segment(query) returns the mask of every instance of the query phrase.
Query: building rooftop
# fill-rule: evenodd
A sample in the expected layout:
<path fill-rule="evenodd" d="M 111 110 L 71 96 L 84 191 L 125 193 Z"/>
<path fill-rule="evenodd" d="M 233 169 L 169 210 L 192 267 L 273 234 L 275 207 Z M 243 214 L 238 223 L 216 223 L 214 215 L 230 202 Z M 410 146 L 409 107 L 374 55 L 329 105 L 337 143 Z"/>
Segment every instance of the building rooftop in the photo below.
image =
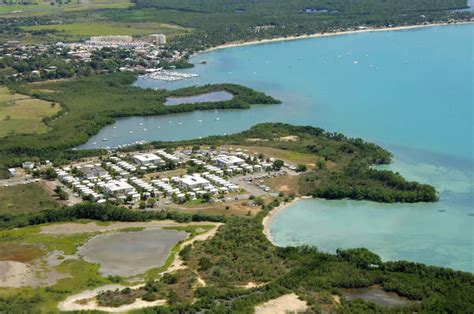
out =
<path fill-rule="evenodd" d="M 82 167 L 81 166 L 80 170 L 87 178 L 96 177 L 100 177 L 106 175 L 107 175 L 107 171 L 100 166 L 92 165 L 87 165 Z"/>
<path fill-rule="evenodd" d="M 105 188 L 110 191 L 112 192 L 130 189 L 133 189 L 133 187 L 129 184 L 127 182 L 114 180 L 115 181 L 111 181 L 106 184 L 105 183 Z"/>
<path fill-rule="evenodd" d="M 205 184 L 209 184 L 209 181 L 199 176 L 186 176 L 184 177 L 179 179 L 179 181 L 189 186 L 200 184 L 204 185 Z"/>
<path fill-rule="evenodd" d="M 144 163 L 149 162 L 155 161 L 157 160 L 161 160 L 161 158 L 154 154 L 148 153 L 145 153 L 141 154 L 137 154 L 133 156 L 134 159 L 139 160 L 139 161 Z"/>
<path fill-rule="evenodd" d="M 244 160 L 238 157 L 231 155 L 220 155 L 216 157 L 216 160 L 227 164 L 234 164 L 246 162 Z"/>

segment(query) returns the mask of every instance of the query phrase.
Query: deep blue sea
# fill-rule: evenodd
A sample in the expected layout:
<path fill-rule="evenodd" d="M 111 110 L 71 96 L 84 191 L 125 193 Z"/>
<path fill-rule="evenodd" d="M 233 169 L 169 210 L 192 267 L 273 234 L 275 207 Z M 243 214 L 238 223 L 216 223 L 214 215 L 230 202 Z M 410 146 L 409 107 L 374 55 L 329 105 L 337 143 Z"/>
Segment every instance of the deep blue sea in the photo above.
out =
<path fill-rule="evenodd" d="M 333 251 L 339 247 L 368 247 L 386 259 L 407 259 L 474 272 L 474 135 L 473 122 L 474 24 L 422 28 L 399 31 L 374 32 L 306 39 L 217 50 L 195 56 L 192 61 L 208 61 L 184 72 L 200 73 L 200 78 L 170 83 L 144 79 L 139 79 L 136 84 L 142 87 L 173 89 L 197 84 L 230 82 L 242 84 L 267 93 L 284 101 L 281 105 L 255 106 L 249 110 L 197 112 L 169 116 L 121 119 L 103 130 L 82 147 L 115 146 L 141 140 L 179 140 L 209 135 L 237 132 L 257 123 L 267 121 L 311 125 L 376 142 L 394 153 L 394 163 L 390 167 L 409 178 L 435 185 L 441 193 L 441 201 L 435 204 L 388 205 L 366 202 L 309 200 L 297 204 L 281 212 L 274 220 L 271 227 L 272 238 L 277 245 L 313 244 L 326 251 Z M 107 136 L 109 141 L 101 142 Z"/>

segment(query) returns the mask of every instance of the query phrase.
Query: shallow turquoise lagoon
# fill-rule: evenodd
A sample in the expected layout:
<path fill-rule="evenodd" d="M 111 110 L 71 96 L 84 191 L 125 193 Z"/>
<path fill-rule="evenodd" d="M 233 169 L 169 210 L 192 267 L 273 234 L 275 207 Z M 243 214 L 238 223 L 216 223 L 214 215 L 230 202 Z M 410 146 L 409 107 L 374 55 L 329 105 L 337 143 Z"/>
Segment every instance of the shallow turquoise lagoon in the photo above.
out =
<path fill-rule="evenodd" d="M 395 31 L 364 33 L 291 41 L 218 50 L 195 56 L 192 61 L 199 62 L 206 59 L 207 64 L 198 64 L 187 72 L 199 73 L 200 77 L 191 80 L 169 83 L 143 79 L 139 79 L 136 84 L 142 87 L 173 89 L 192 85 L 210 83 L 239 83 L 267 93 L 284 101 L 281 105 L 255 106 L 249 110 L 197 112 L 169 116 L 119 119 L 115 125 L 106 128 L 82 147 L 115 146 L 141 140 L 179 140 L 209 135 L 237 132 L 257 123 L 266 121 L 313 125 L 376 142 L 393 152 L 395 161 L 391 168 L 410 178 L 435 185 L 441 193 L 441 201 L 435 204 L 393 205 L 353 202 L 308 201 L 286 210 L 278 216 L 271 228 L 276 244 L 311 243 L 323 249 L 332 250 L 337 247 L 366 246 L 378 253 L 385 259 L 409 259 L 474 272 L 474 186 L 474 137 L 473 122 L 474 24 Z M 350 229 L 340 223 L 344 220 L 351 223 Z M 109 138 L 107 142 L 100 141 L 105 137 Z"/>
<path fill-rule="evenodd" d="M 284 210 L 273 219 L 270 229 L 272 241 L 281 246 L 305 244 L 315 245 L 321 250 L 327 252 L 334 252 L 339 248 L 366 247 L 381 256 L 383 260 L 408 260 L 473 272 L 472 255 L 473 239 L 468 230 L 472 230 L 472 217 L 465 215 L 469 208 L 462 208 L 463 204 L 455 204 L 456 208 L 452 208 L 448 203 L 428 204 L 381 204 L 363 201 L 358 202 L 345 200 L 339 201 L 330 201 L 315 199 L 301 201 Z"/>

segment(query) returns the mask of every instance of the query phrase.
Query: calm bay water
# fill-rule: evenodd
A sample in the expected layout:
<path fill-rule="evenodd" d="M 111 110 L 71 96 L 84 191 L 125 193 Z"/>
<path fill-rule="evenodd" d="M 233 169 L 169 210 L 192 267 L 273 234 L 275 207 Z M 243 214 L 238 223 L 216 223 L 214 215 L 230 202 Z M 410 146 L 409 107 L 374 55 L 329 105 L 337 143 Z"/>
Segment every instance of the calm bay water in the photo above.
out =
<path fill-rule="evenodd" d="M 165 105 L 175 105 L 191 103 L 215 102 L 231 100 L 234 96 L 230 93 L 226 91 L 214 91 L 216 92 L 211 92 L 199 95 L 194 96 L 180 97 L 170 97 L 166 99 Z"/>
<path fill-rule="evenodd" d="M 366 246 L 378 253 L 385 259 L 408 259 L 474 272 L 474 176 L 473 83 L 474 61 L 473 50 L 474 24 L 399 31 L 364 33 L 240 47 L 214 51 L 196 56 L 193 61 L 208 61 L 186 72 L 198 72 L 201 76 L 191 80 L 169 83 L 143 79 L 139 79 L 136 84 L 142 87 L 173 89 L 186 86 L 209 83 L 239 83 L 267 93 L 284 101 L 281 105 L 255 106 L 249 110 L 196 112 L 169 116 L 121 119 L 113 126 L 107 127 L 82 147 L 115 146 L 141 140 L 179 140 L 209 135 L 237 132 L 257 123 L 266 121 L 313 125 L 374 141 L 395 153 L 395 163 L 389 167 L 410 178 L 435 185 L 441 193 L 441 201 L 435 204 L 385 205 L 367 202 L 310 200 L 292 206 L 276 217 L 271 227 L 272 236 L 277 245 L 308 243 L 330 251 L 338 247 Z M 109 142 L 100 141 L 108 136 Z"/>

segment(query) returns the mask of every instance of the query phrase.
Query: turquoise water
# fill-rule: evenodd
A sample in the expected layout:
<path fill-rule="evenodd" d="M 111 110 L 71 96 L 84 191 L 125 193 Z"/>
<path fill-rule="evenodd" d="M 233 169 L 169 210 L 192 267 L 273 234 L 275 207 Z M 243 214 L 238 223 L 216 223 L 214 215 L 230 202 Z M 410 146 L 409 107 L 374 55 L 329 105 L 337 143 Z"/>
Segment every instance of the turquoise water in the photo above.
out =
<path fill-rule="evenodd" d="M 334 252 L 338 248 L 365 247 L 375 252 L 385 260 L 409 260 L 466 271 L 474 272 L 474 202 L 473 171 L 472 164 L 466 165 L 464 160 L 438 154 L 428 154 L 423 151 L 394 148 L 396 155 L 394 163 L 386 168 L 400 172 L 410 180 L 416 180 L 434 185 L 441 194 L 441 200 L 436 203 L 398 204 L 383 204 L 365 201 L 330 201 L 318 199 L 303 200 L 286 208 L 276 215 L 271 224 L 270 231 L 273 242 L 280 246 L 307 244 L 316 245 L 321 251 Z"/>
<path fill-rule="evenodd" d="M 280 214 L 271 227 L 273 237 L 278 245 L 301 243 L 314 244 L 323 249 L 332 250 L 336 247 L 367 246 L 386 259 L 411 259 L 432 264 L 473 271 L 474 187 L 473 75 L 474 71 L 473 43 L 474 24 L 397 31 L 365 33 L 239 47 L 214 51 L 196 56 L 193 61 L 208 61 L 186 71 L 200 74 L 199 78 L 171 83 L 141 79 L 136 84 L 143 87 L 175 88 L 206 83 L 239 83 L 267 93 L 282 100 L 282 105 L 255 106 L 249 110 L 198 112 L 169 116 L 121 119 L 90 140 L 84 147 L 115 146 L 141 140 L 176 140 L 236 132 L 263 121 L 279 121 L 297 124 L 309 124 L 376 142 L 395 153 L 395 162 L 391 167 L 409 178 L 433 184 L 441 191 L 441 201 L 435 204 L 389 205 L 345 201 L 337 202 L 315 200 L 296 205 Z M 342 216 L 353 222 L 350 229 L 340 223 Z M 328 228 L 316 228 L 324 217 Z M 333 229 L 338 231 L 340 239 L 334 238 Z M 109 137 L 108 143 L 101 142 L 102 137 Z M 303 229 L 299 223 L 312 225 Z"/>
<path fill-rule="evenodd" d="M 198 136 L 236 132 L 261 121 L 283 121 L 298 124 L 310 124 L 385 144 L 395 144 L 471 158 L 473 144 L 472 127 L 473 39 L 473 24 L 398 31 L 364 33 L 231 48 L 198 55 L 193 61 L 207 60 L 207 64 L 197 64 L 195 68 L 186 71 L 199 73 L 201 77 L 177 82 L 163 82 L 141 78 L 136 84 L 145 87 L 175 88 L 199 84 L 228 82 L 242 84 L 261 90 L 281 99 L 283 104 L 275 106 L 262 106 L 238 112 L 199 112 L 176 115 L 172 117 L 132 118 L 121 119 L 116 125 L 117 137 L 111 138 L 112 125 L 106 128 L 97 136 L 91 139 L 84 147 L 93 147 L 93 142 L 111 147 L 144 139 L 178 140 Z M 109 143 L 99 143 L 106 131 L 109 135 Z M 169 120 L 184 123 L 179 127 L 167 125 Z M 146 124 L 147 133 L 137 132 L 141 130 L 140 122 Z M 215 116 L 220 116 L 220 125 L 216 127 Z M 132 136 L 128 135 L 129 130 L 135 131 Z"/>

